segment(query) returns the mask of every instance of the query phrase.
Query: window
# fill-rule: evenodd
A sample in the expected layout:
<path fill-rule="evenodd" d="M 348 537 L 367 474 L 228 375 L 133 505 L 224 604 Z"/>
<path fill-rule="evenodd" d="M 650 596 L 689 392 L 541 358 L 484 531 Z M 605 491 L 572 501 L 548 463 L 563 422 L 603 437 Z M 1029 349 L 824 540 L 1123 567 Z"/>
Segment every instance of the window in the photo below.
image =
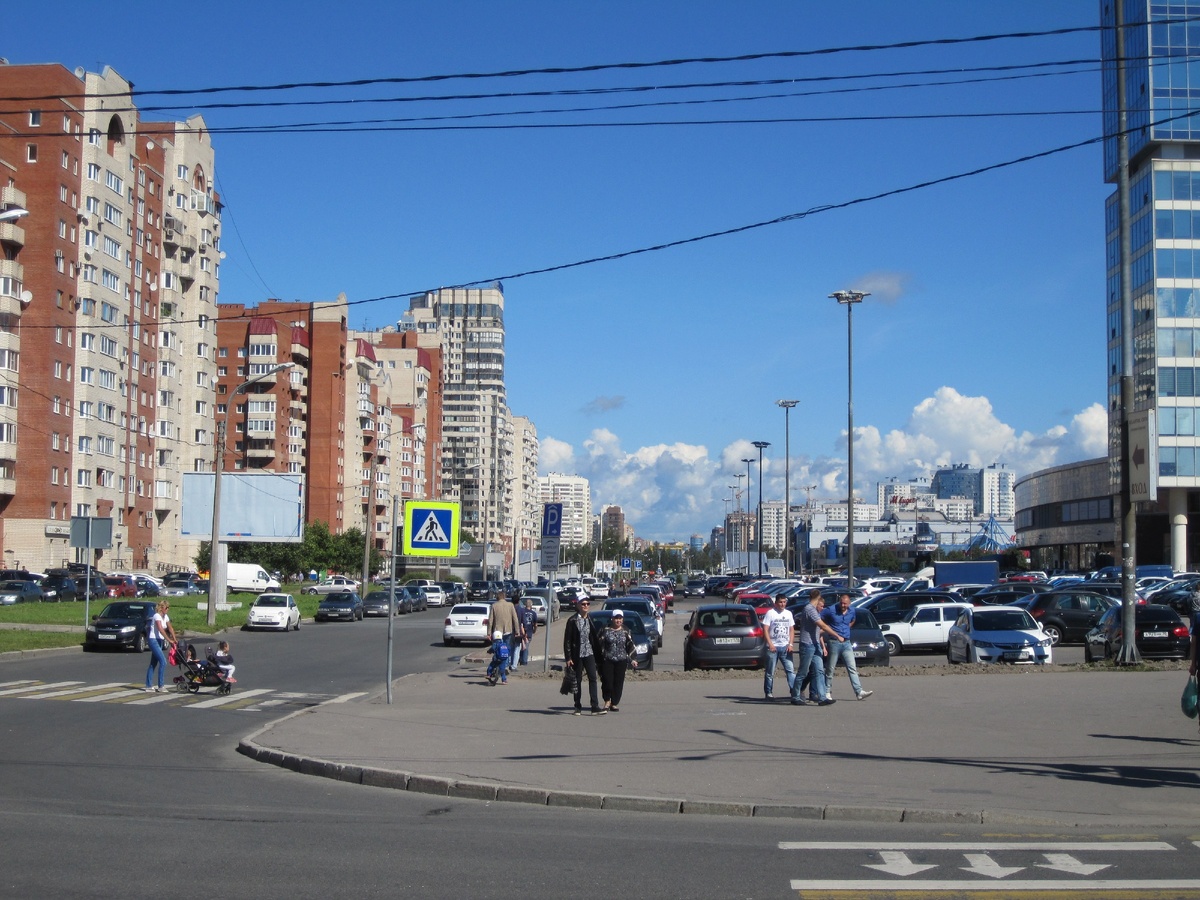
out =
<path fill-rule="evenodd" d="M 87 436 L 79 436 L 77 445 L 79 453 L 85 455 L 91 455 L 93 451 L 93 445 L 92 438 Z"/>
<path fill-rule="evenodd" d="M 27 144 L 27 162 L 32 163 L 36 163 L 38 158 L 38 149 L 36 144 L 32 143 Z"/>
<path fill-rule="evenodd" d="M 91 401 L 85 401 L 81 400 L 78 405 L 78 415 L 80 419 L 94 418 L 94 403 Z"/>
<path fill-rule="evenodd" d="M 88 163 L 86 169 L 86 176 L 88 180 L 95 181 L 99 181 L 101 167 L 95 163 Z"/>
<path fill-rule="evenodd" d="M 90 366 L 81 366 L 79 370 L 79 377 L 80 383 L 87 384 L 95 384 L 95 369 Z"/>
<path fill-rule="evenodd" d="M 104 203 L 104 220 L 118 227 L 123 227 L 123 215 L 117 207 L 110 203 Z"/>
<path fill-rule="evenodd" d="M 101 278 L 103 286 L 116 293 L 121 293 L 121 282 L 118 275 L 106 269 L 103 269 Z M 105 319 L 105 321 L 115 321 L 115 319 Z"/>
<path fill-rule="evenodd" d="M 112 358 L 116 358 L 118 354 L 118 345 L 116 340 L 107 335 L 101 334 L 99 343 L 100 347 L 100 352 L 105 355 Z"/>
<path fill-rule="evenodd" d="M 61 449 L 61 435 L 57 432 L 52 433 L 51 446 L 52 450 L 57 451 Z"/>
<path fill-rule="evenodd" d="M 113 323 L 117 323 L 118 311 L 116 307 L 102 300 L 101 305 L 101 317 L 104 322 Z"/>
<path fill-rule="evenodd" d="M 41 110 L 31 110 L 29 113 L 29 127 L 40 127 L 41 123 Z"/>
<path fill-rule="evenodd" d="M 92 473 L 90 469 L 78 469 L 77 472 L 76 485 L 80 487 L 90 487 L 92 484 Z"/>
<path fill-rule="evenodd" d="M 119 195 L 123 193 L 124 189 L 123 180 L 113 172 L 106 170 L 105 179 L 107 187 Z"/>

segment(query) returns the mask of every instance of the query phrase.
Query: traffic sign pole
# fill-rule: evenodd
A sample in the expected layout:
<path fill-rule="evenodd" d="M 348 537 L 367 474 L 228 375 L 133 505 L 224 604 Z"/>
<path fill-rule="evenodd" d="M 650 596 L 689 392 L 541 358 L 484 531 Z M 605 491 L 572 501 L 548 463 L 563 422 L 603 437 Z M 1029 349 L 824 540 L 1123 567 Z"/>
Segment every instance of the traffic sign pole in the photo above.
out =
<path fill-rule="evenodd" d="M 540 566 L 543 571 L 556 572 L 559 565 L 562 512 L 562 503 L 548 503 L 544 505 L 541 540 L 541 555 Z M 552 578 L 547 580 L 547 616 L 543 672 L 547 673 L 549 669 L 550 645 L 550 626 L 552 619 L 553 603 L 556 597 Z"/>

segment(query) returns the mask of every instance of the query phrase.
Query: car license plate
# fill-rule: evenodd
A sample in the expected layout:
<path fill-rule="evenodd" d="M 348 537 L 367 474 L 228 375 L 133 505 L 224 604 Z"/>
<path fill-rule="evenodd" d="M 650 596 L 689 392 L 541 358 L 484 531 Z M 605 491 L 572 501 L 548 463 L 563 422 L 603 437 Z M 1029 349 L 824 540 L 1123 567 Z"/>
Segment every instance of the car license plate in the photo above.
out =
<path fill-rule="evenodd" d="M 1148 631 L 1143 633 L 1143 638 L 1165 638 L 1169 636 L 1168 632 L 1162 631 L 1154 631 L 1152 632 Z"/>
<path fill-rule="evenodd" d="M 741 639 L 736 637 L 718 637 L 714 639 L 714 643 L 717 644 L 727 645 L 732 644 L 740 644 Z"/>
<path fill-rule="evenodd" d="M 857 659 L 862 659 L 866 658 L 866 652 L 861 650 L 854 650 L 854 657 Z"/>
<path fill-rule="evenodd" d="M 116 635 L 110 634 L 99 634 L 97 636 L 99 640 L 115 640 Z"/>
<path fill-rule="evenodd" d="M 1003 654 L 1003 658 L 1006 660 L 1020 660 L 1026 657 L 1026 651 L 1008 651 Z"/>

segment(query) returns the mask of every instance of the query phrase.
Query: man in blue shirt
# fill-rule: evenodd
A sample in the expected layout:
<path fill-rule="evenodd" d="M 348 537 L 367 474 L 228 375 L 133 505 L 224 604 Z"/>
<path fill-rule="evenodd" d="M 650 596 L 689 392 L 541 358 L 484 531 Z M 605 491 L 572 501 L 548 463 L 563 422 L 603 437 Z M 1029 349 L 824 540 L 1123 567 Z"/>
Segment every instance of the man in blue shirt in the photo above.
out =
<path fill-rule="evenodd" d="M 804 706 L 808 702 L 814 702 L 820 706 L 826 706 L 835 702 L 828 694 L 825 684 L 824 669 L 821 663 L 822 632 L 834 637 L 834 632 L 821 618 L 824 603 L 819 591 L 815 589 L 810 592 L 810 602 L 801 609 L 797 628 L 800 636 L 799 659 L 791 695 L 791 704 Z M 806 684 L 810 685 L 810 701 L 805 701 L 802 696 Z"/>
<path fill-rule="evenodd" d="M 828 649 L 825 666 L 826 699 L 831 697 L 832 680 L 838 660 L 841 659 L 845 667 L 852 687 L 858 700 L 863 700 L 872 695 L 873 691 L 863 689 L 859 678 L 851 638 L 851 631 L 856 619 L 856 612 L 852 606 L 850 594 L 840 594 L 837 604 L 822 611 L 822 619 L 837 637 L 826 641 Z"/>

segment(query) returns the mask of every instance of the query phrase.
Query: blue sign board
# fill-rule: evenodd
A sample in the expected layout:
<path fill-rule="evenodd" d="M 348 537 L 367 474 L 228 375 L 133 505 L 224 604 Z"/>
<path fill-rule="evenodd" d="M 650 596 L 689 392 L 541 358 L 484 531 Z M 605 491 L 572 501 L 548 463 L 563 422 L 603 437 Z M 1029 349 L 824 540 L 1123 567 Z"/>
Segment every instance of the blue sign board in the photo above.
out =
<path fill-rule="evenodd" d="M 541 537 L 561 537 L 562 515 L 562 509 L 563 505 L 560 503 L 548 503 L 544 505 L 544 512 Z"/>

